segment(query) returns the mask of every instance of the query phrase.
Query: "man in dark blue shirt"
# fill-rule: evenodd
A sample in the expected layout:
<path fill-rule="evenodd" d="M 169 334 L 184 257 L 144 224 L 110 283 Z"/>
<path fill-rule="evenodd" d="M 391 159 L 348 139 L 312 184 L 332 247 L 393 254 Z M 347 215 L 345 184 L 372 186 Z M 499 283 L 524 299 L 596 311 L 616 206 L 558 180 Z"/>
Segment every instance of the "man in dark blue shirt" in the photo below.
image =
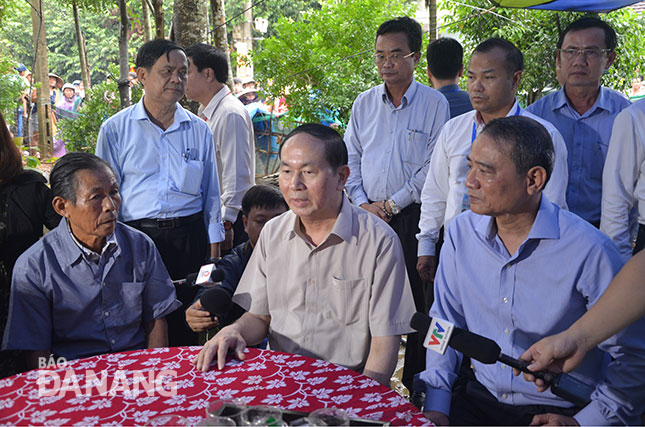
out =
<path fill-rule="evenodd" d="M 268 185 L 255 185 L 248 190 L 242 200 L 242 218 L 245 232 L 249 235 L 249 240 L 234 247 L 230 253 L 216 263 L 217 269 L 224 272 L 224 279 L 220 285 L 233 296 L 239 281 L 250 258 L 254 247 L 265 224 L 271 219 L 287 211 L 288 207 L 282 195 L 278 189 Z M 193 331 L 201 332 L 219 325 L 224 326 L 233 322 L 243 314 L 244 310 L 236 304 L 232 305 L 231 309 L 225 319 L 218 319 L 212 320 L 209 313 L 203 310 L 200 300 L 201 296 L 209 288 L 201 288 L 196 295 L 195 301 L 186 311 L 186 321 Z"/>
<path fill-rule="evenodd" d="M 455 39 L 443 37 L 433 41 L 428 45 L 426 54 L 428 67 L 428 76 L 433 88 L 442 93 L 448 101 L 450 109 L 450 119 L 473 109 L 467 92 L 461 90 L 458 84 L 459 80 L 463 75 L 463 49 L 460 43 Z"/>

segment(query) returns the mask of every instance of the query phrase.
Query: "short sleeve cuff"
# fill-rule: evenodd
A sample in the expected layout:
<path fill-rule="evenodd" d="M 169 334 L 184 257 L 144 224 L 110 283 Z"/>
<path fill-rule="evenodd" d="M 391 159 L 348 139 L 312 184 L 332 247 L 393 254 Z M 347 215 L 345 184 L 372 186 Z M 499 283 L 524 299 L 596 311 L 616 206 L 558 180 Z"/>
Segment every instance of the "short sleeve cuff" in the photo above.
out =
<path fill-rule="evenodd" d="M 431 411 L 438 411 L 443 413 L 449 416 L 450 410 L 451 396 L 451 392 L 430 387 L 426 387 L 426 398 L 424 404 L 424 412 Z"/>
<path fill-rule="evenodd" d="M 209 243 L 215 243 L 223 241 L 225 238 L 225 231 L 222 221 L 217 223 L 210 223 L 208 227 L 208 231 Z"/>
<path fill-rule="evenodd" d="M 603 413 L 598 401 L 592 400 L 593 401 L 577 413 L 574 417 L 578 424 L 582 426 L 597 425 L 610 425 L 611 423 Z"/>
<path fill-rule="evenodd" d="M 429 237 L 423 237 L 419 239 L 418 248 L 418 256 L 436 256 L 436 241 Z"/>
<path fill-rule="evenodd" d="M 391 323 L 380 325 L 375 325 L 370 322 L 370 331 L 372 336 L 376 337 L 380 337 L 400 335 L 407 334 L 415 332 L 410 326 L 408 321 L 404 321 L 396 323 Z M 410 319 L 412 316 L 410 314 Z"/>
<path fill-rule="evenodd" d="M 147 319 L 149 320 L 158 319 L 166 316 L 173 312 L 182 306 L 182 304 L 178 299 L 174 299 L 165 304 L 161 305 L 154 308 L 153 313 L 153 319 Z"/>

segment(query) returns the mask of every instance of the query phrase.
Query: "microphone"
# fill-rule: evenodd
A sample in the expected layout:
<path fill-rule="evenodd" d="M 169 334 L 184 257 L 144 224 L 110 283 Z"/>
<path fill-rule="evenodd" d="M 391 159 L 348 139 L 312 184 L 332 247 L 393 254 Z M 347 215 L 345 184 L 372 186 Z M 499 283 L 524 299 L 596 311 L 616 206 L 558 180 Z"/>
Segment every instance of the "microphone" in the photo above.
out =
<path fill-rule="evenodd" d="M 227 315 L 231 307 L 232 303 L 231 295 L 223 287 L 215 286 L 204 291 L 200 298 L 201 305 L 204 310 L 209 312 L 213 321 L 215 316 L 222 320 Z"/>
<path fill-rule="evenodd" d="M 423 346 L 443 354 L 445 351 L 446 339 L 449 346 L 467 356 L 479 361 L 484 364 L 493 364 L 498 361 L 542 380 L 548 385 L 554 394 L 579 406 L 584 406 L 591 402 L 591 395 L 595 388 L 565 373 L 557 374 L 541 371 L 532 372 L 528 368 L 529 363 L 504 354 L 498 344 L 490 339 L 466 330 L 457 327 L 444 320 L 431 318 L 423 313 L 416 312 L 411 319 L 410 326 L 426 336 Z M 436 325 L 429 334 L 430 328 L 432 324 Z"/>
<path fill-rule="evenodd" d="M 208 264 L 201 267 L 199 273 L 191 273 L 186 276 L 186 278 L 172 281 L 173 284 L 177 286 L 197 286 L 205 285 L 209 283 L 215 283 L 223 281 L 225 277 L 225 275 L 223 271 L 215 269 L 215 264 Z"/>

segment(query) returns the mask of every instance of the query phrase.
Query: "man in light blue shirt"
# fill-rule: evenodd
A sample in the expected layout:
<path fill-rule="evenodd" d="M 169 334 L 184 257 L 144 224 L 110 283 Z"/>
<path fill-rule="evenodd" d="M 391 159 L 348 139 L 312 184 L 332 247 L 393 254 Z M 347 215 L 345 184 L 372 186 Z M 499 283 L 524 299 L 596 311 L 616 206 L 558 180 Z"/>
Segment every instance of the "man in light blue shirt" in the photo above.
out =
<path fill-rule="evenodd" d="M 435 281 L 435 301 L 430 312 L 431 316 L 447 320 L 459 327 L 495 340 L 504 354 L 517 358 L 535 341 L 568 328 L 600 297 L 622 265 L 621 258 L 612 241 L 577 216 L 561 209 L 545 197 L 542 191 L 551 174 L 554 154 L 551 138 L 543 127 L 529 117 L 515 116 L 492 120 L 475 140 L 468 158 L 470 171 L 466 180 L 471 210 L 460 215 L 448 226 Z M 539 414 L 551 425 L 599 425 L 636 423 L 645 402 L 645 391 L 642 380 L 645 376 L 645 340 L 642 335 L 645 319 L 641 319 L 588 354 L 584 362 L 571 375 L 596 388 L 589 404 L 581 409 L 549 392 L 538 393 L 535 385 L 513 375 L 512 369 L 501 364 L 485 365 L 471 359 L 474 375 L 465 370 L 458 376 L 463 355 L 449 348 L 444 355 L 427 350 L 426 369 L 420 376 L 426 384 L 425 414 L 439 426 L 449 422 L 454 425 L 527 425 Z"/>
<path fill-rule="evenodd" d="M 414 69 L 420 59 L 422 43 L 422 32 L 420 24 L 406 16 L 384 22 L 377 31 L 374 57 L 379 74 L 385 83 L 360 94 L 353 104 L 350 120 L 344 139 L 347 146 L 351 173 L 345 187 L 352 202 L 389 223 L 401 241 L 406 262 L 406 268 L 417 310 L 427 312 L 425 289 L 416 270 L 416 254 L 418 226 L 420 211 L 420 195 L 426 176 L 435 141 L 442 126 L 449 119 L 449 106 L 444 96 L 437 91 L 416 82 L 413 77 Z M 417 341 L 417 334 L 410 334 L 407 343 L 403 383 L 412 392 L 413 375 L 422 370 L 424 361 L 424 349 Z"/>
<path fill-rule="evenodd" d="M 209 257 L 219 257 L 219 244 L 225 237 L 224 227 L 221 220 L 220 194 L 212 134 L 207 124 L 201 119 L 182 108 L 178 101 L 184 95 L 188 66 L 187 58 L 182 48 L 167 40 L 157 39 L 144 44 L 139 50 L 136 61 L 138 79 L 144 86 L 145 94 L 139 103 L 121 111 L 104 123 L 99 133 L 96 154 L 111 164 L 116 173 L 123 199 L 123 205 L 119 219 L 147 234 L 155 243 L 172 279 L 181 279 L 192 273 L 196 273 Z M 174 313 L 170 320 L 170 345 L 196 345 L 197 336 L 186 326 L 181 313 Z M 177 288 L 179 299 L 188 307 L 194 299 L 195 289 Z"/>
<path fill-rule="evenodd" d="M 106 162 L 89 153 L 70 153 L 60 159 L 52 170 L 51 181 L 54 208 L 63 218 L 58 226 L 19 257 L 14 268 L 8 321 L 2 348 L 25 350 L 27 367 L 31 369 L 39 367 L 38 358 L 51 355 L 72 359 L 112 352 L 168 346 L 166 316 L 181 305 L 175 298 L 175 290 L 153 242 L 144 234 L 117 221 L 120 199 L 118 184 L 114 173 Z"/>
<path fill-rule="evenodd" d="M 598 227 L 601 215 L 602 175 L 613 123 L 616 115 L 630 104 L 623 94 L 601 86 L 601 76 L 612 64 L 616 57 L 615 49 L 617 42 L 615 31 L 606 23 L 594 17 L 584 17 L 570 24 L 561 35 L 557 43 L 556 65 L 564 84 L 562 89 L 539 100 L 527 108 L 528 111 L 552 123 L 562 135 L 567 146 L 569 178 L 567 193 L 567 205 L 570 210 Z"/>

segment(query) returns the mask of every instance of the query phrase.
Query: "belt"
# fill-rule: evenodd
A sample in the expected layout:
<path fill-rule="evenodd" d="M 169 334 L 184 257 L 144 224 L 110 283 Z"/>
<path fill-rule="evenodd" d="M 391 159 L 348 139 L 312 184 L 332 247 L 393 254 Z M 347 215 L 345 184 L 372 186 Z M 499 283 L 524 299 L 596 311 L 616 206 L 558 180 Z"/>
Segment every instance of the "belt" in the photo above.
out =
<path fill-rule="evenodd" d="M 197 221 L 203 218 L 203 212 L 199 212 L 188 216 L 183 217 L 160 219 L 149 219 L 145 218 L 128 222 L 128 223 L 137 227 L 147 228 L 168 229 L 180 228 L 186 225 Z"/>

